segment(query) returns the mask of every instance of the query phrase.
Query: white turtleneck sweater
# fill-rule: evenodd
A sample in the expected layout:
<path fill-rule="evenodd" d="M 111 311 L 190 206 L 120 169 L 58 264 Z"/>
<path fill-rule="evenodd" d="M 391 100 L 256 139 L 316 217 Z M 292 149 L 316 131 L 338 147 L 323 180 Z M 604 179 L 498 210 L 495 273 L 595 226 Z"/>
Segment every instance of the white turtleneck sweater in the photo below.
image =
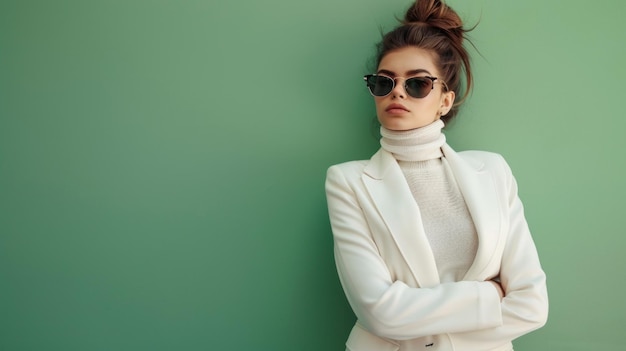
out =
<path fill-rule="evenodd" d="M 417 129 L 405 131 L 394 131 L 381 127 L 381 147 L 393 154 L 402 170 L 420 211 L 424 229 L 434 255 L 441 283 L 460 281 L 468 270 L 476 255 L 478 240 L 475 227 L 465 202 L 448 164 L 441 150 L 441 146 L 445 143 L 445 137 L 441 131 L 444 125 L 440 119 L 431 124 Z"/>

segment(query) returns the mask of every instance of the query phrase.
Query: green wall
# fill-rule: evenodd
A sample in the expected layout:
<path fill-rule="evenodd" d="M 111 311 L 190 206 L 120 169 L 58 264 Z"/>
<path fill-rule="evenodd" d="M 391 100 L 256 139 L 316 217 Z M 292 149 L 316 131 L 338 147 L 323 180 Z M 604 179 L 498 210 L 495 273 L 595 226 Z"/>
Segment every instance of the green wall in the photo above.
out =
<path fill-rule="evenodd" d="M 326 167 L 337 162 L 368 157 L 379 147 L 372 135 L 373 104 L 361 81 L 381 26 L 388 30 L 409 2 L 364 0 L 268 1 L 185 0 L 21 1 L 0 0 L 0 350 L 341 350 L 354 319 L 336 277 L 323 188 Z M 620 350 L 626 318 L 624 256 L 626 178 L 623 131 L 626 127 L 623 109 L 626 53 L 626 3 L 621 1 L 466 1 L 450 1 L 470 23 L 481 22 L 471 36 L 484 57 L 475 55 L 476 91 L 447 137 L 456 149 L 485 149 L 503 153 L 517 176 L 528 217 L 549 281 L 551 311 L 548 326 L 516 341 L 516 350 Z"/>

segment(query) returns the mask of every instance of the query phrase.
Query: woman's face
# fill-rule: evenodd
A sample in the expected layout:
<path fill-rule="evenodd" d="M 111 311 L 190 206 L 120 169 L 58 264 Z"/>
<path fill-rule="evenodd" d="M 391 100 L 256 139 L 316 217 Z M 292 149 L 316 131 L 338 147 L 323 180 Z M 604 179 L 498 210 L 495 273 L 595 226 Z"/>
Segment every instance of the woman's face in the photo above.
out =
<path fill-rule="evenodd" d="M 374 96 L 379 123 L 386 128 L 392 130 L 410 130 L 428 125 L 448 113 L 453 104 L 455 96 L 453 91 L 445 91 L 440 74 L 434 62 L 434 54 L 429 51 L 415 47 L 405 47 L 387 53 L 380 62 L 377 73 L 395 79 L 395 85 L 393 89 L 388 95 L 380 97 Z M 414 77 L 424 77 L 426 76 L 437 77 L 433 88 L 428 95 L 422 98 L 414 98 L 407 93 L 404 87 L 405 80 Z"/>

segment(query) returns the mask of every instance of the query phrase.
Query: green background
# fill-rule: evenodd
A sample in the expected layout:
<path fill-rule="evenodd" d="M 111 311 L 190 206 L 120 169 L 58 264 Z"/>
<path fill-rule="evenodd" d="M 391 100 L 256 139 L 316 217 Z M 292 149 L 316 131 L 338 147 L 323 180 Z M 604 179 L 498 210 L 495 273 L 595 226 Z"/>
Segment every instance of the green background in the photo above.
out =
<path fill-rule="evenodd" d="M 243 1 L 187 0 L 18 1 L 0 0 L 0 350 L 340 350 L 355 319 L 344 297 L 335 272 L 323 187 L 326 168 L 334 163 L 369 157 L 379 146 L 372 132 L 373 104 L 361 81 L 381 28 L 390 29 L 409 2 L 396 0 Z M 528 219 L 549 280 L 551 311 L 547 327 L 516 340 L 516 350 L 615 350 L 623 348 L 623 327 L 626 323 L 624 229 L 626 123 L 623 110 L 626 52 L 626 1 L 449 1 L 470 25 L 480 21 L 472 36 L 483 57 L 474 54 L 476 90 L 457 121 L 448 129 L 448 142 L 457 149 L 483 149 L 503 153 L 517 176 Z"/>

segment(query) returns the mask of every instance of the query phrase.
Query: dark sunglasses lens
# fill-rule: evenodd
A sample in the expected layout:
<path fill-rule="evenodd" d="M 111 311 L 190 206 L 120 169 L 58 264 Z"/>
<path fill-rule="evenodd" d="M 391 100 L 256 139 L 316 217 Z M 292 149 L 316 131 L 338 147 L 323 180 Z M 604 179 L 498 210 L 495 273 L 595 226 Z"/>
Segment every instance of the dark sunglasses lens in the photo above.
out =
<path fill-rule="evenodd" d="M 431 90 L 432 90 L 433 86 L 433 82 L 431 79 L 419 77 L 414 77 L 416 78 L 411 78 L 406 80 L 406 89 L 408 94 L 415 98 L 422 98 L 428 95 Z"/>
<path fill-rule="evenodd" d="M 393 90 L 394 82 L 391 78 L 383 76 L 370 76 L 367 81 L 367 85 L 369 89 L 374 96 L 384 96 L 388 94 Z"/>

